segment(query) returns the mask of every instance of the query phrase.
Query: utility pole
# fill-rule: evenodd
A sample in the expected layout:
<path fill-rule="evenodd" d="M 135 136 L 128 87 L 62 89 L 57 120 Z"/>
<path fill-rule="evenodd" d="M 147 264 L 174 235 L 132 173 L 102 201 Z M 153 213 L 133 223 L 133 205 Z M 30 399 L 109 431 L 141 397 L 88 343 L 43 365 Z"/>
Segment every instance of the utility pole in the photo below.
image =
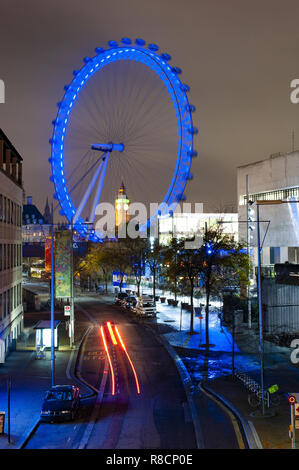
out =
<path fill-rule="evenodd" d="M 249 200 L 249 182 L 248 173 L 246 176 L 246 196 L 247 216 L 247 250 L 248 262 L 250 259 L 250 236 L 249 231 L 250 231 L 249 227 L 250 213 L 249 214 L 250 209 Z M 247 292 L 248 312 L 248 326 L 250 330 L 252 326 L 251 317 L 251 309 L 250 288 L 250 283 L 249 285 L 250 277 L 250 264 L 248 264 L 248 275 Z"/>
<path fill-rule="evenodd" d="M 53 216 L 54 218 L 53 209 L 53 202 L 52 204 L 52 212 L 51 235 L 51 284 L 50 288 L 51 294 L 50 292 L 51 302 L 50 300 L 51 308 L 51 364 L 51 386 L 53 387 L 55 384 L 55 338 L 54 334 L 55 332 L 54 309 L 54 278 L 55 274 L 54 263 L 54 223 Z"/>
<path fill-rule="evenodd" d="M 71 285 L 71 293 L 70 324 L 70 347 L 73 348 L 74 346 L 74 266 L 73 245 L 73 220 L 72 218 L 71 229 L 71 280 L 70 278 Z"/>
<path fill-rule="evenodd" d="M 232 317 L 232 376 L 234 379 L 235 373 L 235 310 L 233 310 Z"/>

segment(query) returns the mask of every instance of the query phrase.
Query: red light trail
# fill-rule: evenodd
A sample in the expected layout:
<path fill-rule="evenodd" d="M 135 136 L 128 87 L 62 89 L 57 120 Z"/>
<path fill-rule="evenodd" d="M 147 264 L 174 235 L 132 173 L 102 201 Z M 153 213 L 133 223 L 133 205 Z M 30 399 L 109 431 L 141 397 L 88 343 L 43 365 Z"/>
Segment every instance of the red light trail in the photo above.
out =
<path fill-rule="evenodd" d="M 115 330 L 121 345 L 124 351 L 131 366 L 135 379 L 137 391 L 138 394 L 140 394 L 140 389 L 137 374 L 133 364 L 128 353 L 125 345 L 117 327 L 118 326 L 115 326 Z"/>
<path fill-rule="evenodd" d="M 115 393 L 115 381 L 114 372 L 113 370 L 111 358 L 109 352 L 107 345 L 104 330 L 102 325 L 100 328 L 100 329 L 103 342 L 105 350 L 107 354 L 109 364 L 111 372 L 112 378 L 112 395 L 116 394 Z"/>

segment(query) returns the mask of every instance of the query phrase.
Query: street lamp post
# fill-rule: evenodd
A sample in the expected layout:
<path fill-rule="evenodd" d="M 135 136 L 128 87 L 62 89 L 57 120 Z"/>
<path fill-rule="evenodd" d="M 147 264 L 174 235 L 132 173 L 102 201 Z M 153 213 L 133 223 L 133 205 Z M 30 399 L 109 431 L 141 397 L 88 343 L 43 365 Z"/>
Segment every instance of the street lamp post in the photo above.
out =
<path fill-rule="evenodd" d="M 249 213 L 250 209 L 249 198 L 249 179 L 247 174 L 246 177 L 246 199 L 247 219 L 247 255 L 249 260 L 250 254 L 250 239 L 249 218 L 250 214 Z M 251 310 L 250 287 L 250 285 L 248 281 L 247 286 L 247 293 L 248 313 L 248 326 L 251 330 L 252 325 Z M 248 278 L 250 278 L 250 264 L 248 267 Z"/>
<path fill-rule="evenodd" d="M 262 407 L 262 416 L 265 412 L 264 401 L 264 352 L 263 329 L 263 322 L 262 299 L 261 275 L 261 257 L 260 234 L 259 210 L 259 205 L 257 202 L 257 237 L 258 259 L 258 299 L 259 321 L 259 339 L 260 361 L 260 375 L 261 385 Z"/>
<path fill-rule="evenodd" d="M 71 284 L 71 293 L 70 324 L 70 347 L 73 348 L 74 344 L 74 266 L 73 241 L 73 221 L 72 219 L 71 230 L 71 280 L 70 278 Z"/>
<path fill-rule="evenodd" d="M 55 346 L 54 325 L 55 327 L 54 320 L 54 235 L 53 222 L 52 220 L 51 229 L 51 291 L 50 295 L 51 301 L 50 300 L 51 308 L 51 386 L 55 386 Z"/>

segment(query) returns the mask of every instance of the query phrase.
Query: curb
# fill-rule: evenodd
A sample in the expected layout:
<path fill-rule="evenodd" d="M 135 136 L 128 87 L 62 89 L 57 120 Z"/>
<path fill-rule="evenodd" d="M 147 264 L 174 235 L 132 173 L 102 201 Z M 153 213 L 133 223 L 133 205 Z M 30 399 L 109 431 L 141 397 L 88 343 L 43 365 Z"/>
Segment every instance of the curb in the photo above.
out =
<path fill-rule="evenodd" d="M 95 425 L 99 413 L 99 409 L 101 407 L 107 380 L 108 378 L 108 374 L 109 368 L 108 363 L 108 359 L 106 358 L 103 375 L 102 378 L 99 392 L 98 393 L 90 419 L 82 438 L 79 444 L 78 449 L 82 449 L 86 448 L 88 442 Z M 97 406 L 99 407 L 98 409 Z"/>
<path fill-rule="evenodd" d="M 26 445 L 27 443 L 38 427 L 40 423 L 40 418 L 38 415 L 38 419 L 37 417 L 34 422 L 29 429 L 25 431 L 18 441 L 15 447 L 15 449 L 23 449 Z"/>
<path fill-rule="evenodd" d="M 212 397 L 215 401 L 219 401 L 234 415 L 237 420 L 242 436 L 246 441 L 247 448 L 252 449 L 261 449 L 263 448 L 259 438 L 255 429 L 253 423 L 247 421 L 233 405 L 228 401 L 208 386 L 200 384 L 199 387 L 204 393 L 212 395 Z"/>
<path fill-rule="evenodd" d="M 165 338 L 159 335 L 155 335 L 156 339 L 163 345 L 173 360 L 178 370 L 186 395 L 190 410 L 195 433 L 197 448 L 202 449 L 204 448 L 204 444 L 202 432 L 199 421 L 198 413 L 192 396 L 191 389 L 192 384 L 190 376 L 182 360 Z M 153 333 L 153 329 L 148 325 L 145 326 Z"/>

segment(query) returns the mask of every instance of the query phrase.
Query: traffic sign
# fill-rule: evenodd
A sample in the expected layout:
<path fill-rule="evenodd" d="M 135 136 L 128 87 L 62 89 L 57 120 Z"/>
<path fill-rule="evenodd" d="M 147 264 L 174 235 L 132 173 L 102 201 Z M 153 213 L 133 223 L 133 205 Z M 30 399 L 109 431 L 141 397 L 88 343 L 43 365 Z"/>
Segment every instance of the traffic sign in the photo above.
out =
<path fill-rule="evenodd" d="M 294 395 L 290 395 L 288 398 L 289 403 L 292 405 L 295 403 L 296 403 L 296 397 Z"/>
<path fill-rule="evenodd" d="M 71 306 L 67 305 L 65 306 L 64 307 L 64 315 L 66 316 L 70 316 L 70 307 Z"/>

